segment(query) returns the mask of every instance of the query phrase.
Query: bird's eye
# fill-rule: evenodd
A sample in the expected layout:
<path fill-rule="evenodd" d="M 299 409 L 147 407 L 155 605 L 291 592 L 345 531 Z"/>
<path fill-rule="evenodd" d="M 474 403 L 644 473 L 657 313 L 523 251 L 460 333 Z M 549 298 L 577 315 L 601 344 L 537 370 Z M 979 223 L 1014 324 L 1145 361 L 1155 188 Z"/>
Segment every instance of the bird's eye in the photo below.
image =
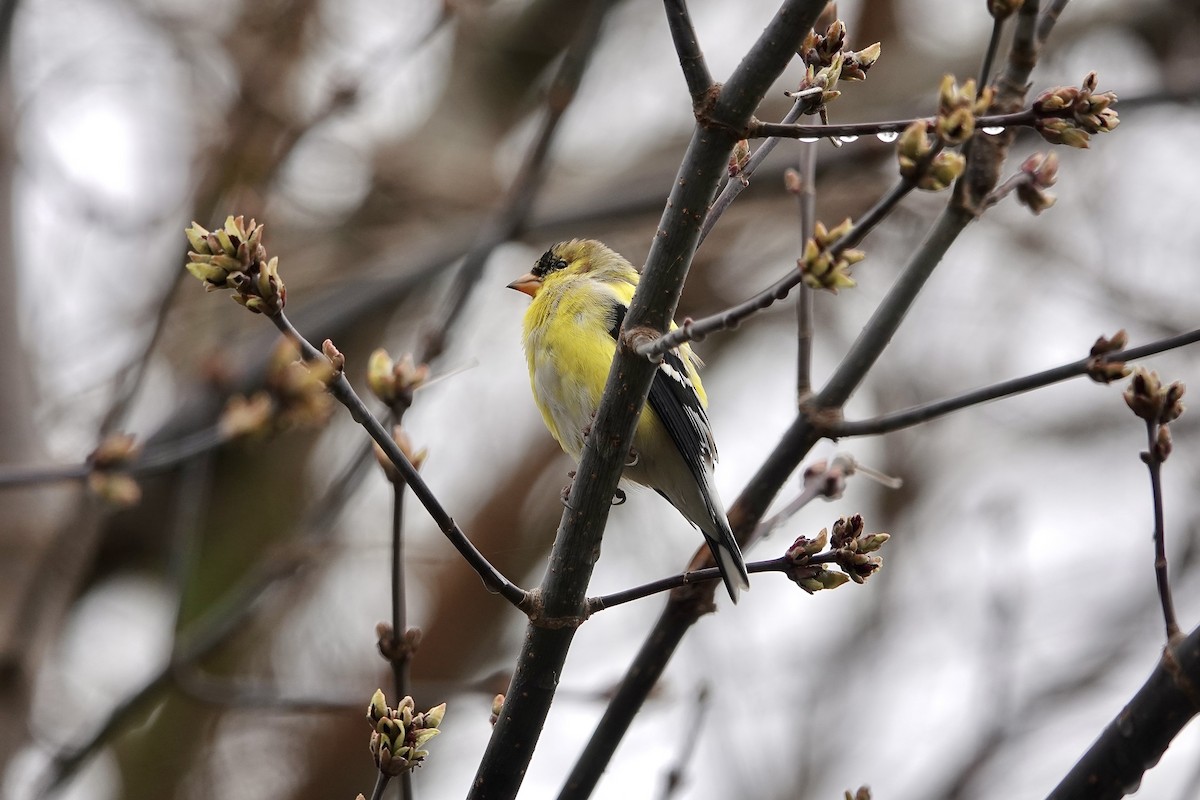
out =
<path fill-rule="evenodd" d="M 559 256 L 555 255 L 553 251 L 548 251 L 542 255 L 533 269 L 533 274 L 540 278 L 544 277 L 551 272 L 563 269 L 567 266 L 567 261 Z"/>

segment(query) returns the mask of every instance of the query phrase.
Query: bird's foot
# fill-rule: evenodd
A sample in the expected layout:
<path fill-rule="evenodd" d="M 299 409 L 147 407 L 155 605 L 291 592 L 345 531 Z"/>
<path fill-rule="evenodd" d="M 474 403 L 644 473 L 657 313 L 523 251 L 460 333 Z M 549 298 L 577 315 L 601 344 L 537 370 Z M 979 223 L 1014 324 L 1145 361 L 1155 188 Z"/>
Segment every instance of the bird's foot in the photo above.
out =
<path fill-rule="evenodd" d="M 640 457 L 638 453 L 634 448 L 630 448 L 628 460 L 626 462 L 624 466 L 628 468 L 634 467 L 639 463 Z"/>
<path fill-rule="evenodd" d="M 618 506 L 624 504 L 627 499 L 626 493 L 621 489 L 617 487 L 612 502 L 612 506 Z"/>

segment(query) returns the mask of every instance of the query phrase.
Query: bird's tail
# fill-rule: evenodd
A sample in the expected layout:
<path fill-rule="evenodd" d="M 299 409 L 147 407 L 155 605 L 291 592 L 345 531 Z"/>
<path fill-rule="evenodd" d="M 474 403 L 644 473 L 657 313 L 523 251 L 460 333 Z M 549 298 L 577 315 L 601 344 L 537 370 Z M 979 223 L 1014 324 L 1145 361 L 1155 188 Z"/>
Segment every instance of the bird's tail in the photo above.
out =
<path fill-rule="evenodd" d="M 742 554 L 724 514 L 719 509 L 713 516 L 715 531 L 704 530 L 704 535 L 713 555 L 728 593 L 734 603 L 738 602 L 739 590 L 749 590 L 749 577 Z"/>

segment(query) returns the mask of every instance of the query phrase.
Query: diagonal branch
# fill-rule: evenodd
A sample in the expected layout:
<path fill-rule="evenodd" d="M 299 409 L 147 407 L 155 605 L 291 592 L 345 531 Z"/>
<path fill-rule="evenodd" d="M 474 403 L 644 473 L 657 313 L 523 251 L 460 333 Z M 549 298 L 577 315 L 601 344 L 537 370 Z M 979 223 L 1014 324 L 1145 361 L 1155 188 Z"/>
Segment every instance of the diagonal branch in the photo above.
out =
<path fill-rule="evenodd" d="M 786 0 L 718 95 L 702 125 L 699 120 L 675 181 L 629 312 L 603 397 L 576 474 L 585 478 L 573 483 L 542 586 L 543 616 L 531 622 L 504 706 L 468 796 L 475 798 L 509 798 L 517 793 L 546 717 L 576 627 L 582 619 L 588 583 L 614 492 L 657 365 L 633 352 L 636 344 L 667 329 L 697 244 L 704 211 L 709 207 L 737 136 L 735 132 L 745 126 L 770 85 L 784 70 L 824 4 L 824 0 Z"/>
<path fill-rule="evenodd" d="M 496 570 L 478 550 L 449 514 L 388 432 L 356 393 L 343 373 L 338 372 L 327 387 L 331 395 L 346 407 L 355 421 L 361 425 L 394 465 L 419 501 L 442 532 L 480 577 L 488 590 L 499 594 L 519 609 L 527 611 L 530 600 L 529 594 Z M 293 327 L 283 311 L 269 318 L 283 334 L 296 343 L 306 361 L 326 358 Z"/>
<path fill-rule="evenodd" d="M 882 434 L 914 426 L 969 407 L 1026 392 L 1087 374 L 1096 360 L 1090 357 L 1029 375 L 1005 381 L 947 398 L 865 420 L 832 422 L 822 426 L 822 433 L 831 438 Z M 1200 342 L 1200 328 L 1186 333 L 1155 341 L 1142 346 L 1108 354 L 1101 361 L 1109 363 L 1132 361 Z"/>
<path fill-rule="evenodd" d="M 1159 662 L 1145 683 L 1056 787 L 1047 795 L 1047 800 L 1116 800 L 1136 790 L 1146 770 L 1158 762 L 1172 741 L 1187 723 L 1200 712 L 1200 627 L 1165 648 Z"/>

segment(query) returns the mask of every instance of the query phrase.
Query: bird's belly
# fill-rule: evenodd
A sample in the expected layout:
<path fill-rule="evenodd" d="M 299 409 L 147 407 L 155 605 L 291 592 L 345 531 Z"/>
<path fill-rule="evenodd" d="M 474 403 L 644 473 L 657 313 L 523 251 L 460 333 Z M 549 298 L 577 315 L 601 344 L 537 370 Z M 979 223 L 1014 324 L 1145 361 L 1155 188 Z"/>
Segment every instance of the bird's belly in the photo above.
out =
<path fill-rule="evenodd" d="M 585 436 L 585 429 L 590 426 L 598 406 L 598 397 L 590 385 L 551 366 L 542 364 L 535 367 L 533 378 L 533 387 L 536 401 L 548 427 L 566 453 L 577 461 L 581 457 Z"/>

